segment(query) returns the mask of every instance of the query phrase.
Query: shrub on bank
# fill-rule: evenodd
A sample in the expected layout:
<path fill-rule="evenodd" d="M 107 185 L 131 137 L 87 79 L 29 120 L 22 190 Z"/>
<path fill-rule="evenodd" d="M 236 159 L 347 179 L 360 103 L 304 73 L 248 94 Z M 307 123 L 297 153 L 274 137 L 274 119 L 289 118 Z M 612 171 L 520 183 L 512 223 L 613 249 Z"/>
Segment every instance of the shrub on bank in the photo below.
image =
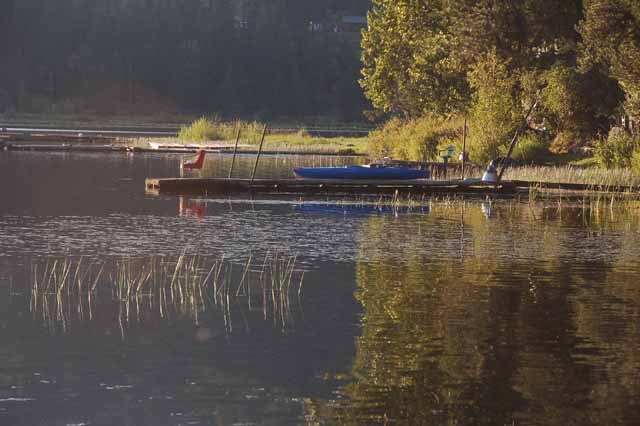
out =
<path fill-rule="evenodd" d="M 400 160 L 433 161 L 438 159 L 438 146 L 454 145 L 457 141 L 462 127 L 461 120 L 443 119 L 426 116 L 421 118 L 404 120 L 395 117 L 389 121 L 381 128 L 370 133 L 368 139 L 368 150 L 371 155 L 377 157 L 389 157 Z"/>
<path fill-rule="evenodd" d="M 543 136 L 532 133 L 528 133 L 519 138 L 515 148 L 514 149 L 512 157 L 520 163 L 531 164 L 539 164 L 543 162 L 545 158 L 547 158 L 550 153 L 549 149 L 549 145 Z"/>
<path fill-rule="evenodd" d="M 628 168 L 632 166 L 633 158 L 640 150 L 640 137 L 632 135 L 625 130 L 619 127 L 613 127 L 610 131 L 606 140 L 600 140 L 597 144 L 595 152 L 595 157 L 599 165 L 606 168 Z"/>
<path fill-rule="evenodd" d="M 178 137 L 180 141 L 187 142 L 222 141 L 233 140 L 236 136 L 239 127 L 241 130 L 241 139 L 250 143 L 258 143 L 261 136 L 264 124 L 255 122 L 236 121 L 234 122 L 223 122 L 216 117 L 212 118 L 201 117 L 195 121 L 189 126 L 181 127 Z"/>
<path fill-rule="evenodd" d="M 224 139 L 224 132 L 221 131 L 219 123 L 204 117 L 201 117 L 195 121 L 189 126 L 183 127 L 181 128 L 178 136 L 181 141 L 189 142 L 194 141 L 207 141 Z"/>

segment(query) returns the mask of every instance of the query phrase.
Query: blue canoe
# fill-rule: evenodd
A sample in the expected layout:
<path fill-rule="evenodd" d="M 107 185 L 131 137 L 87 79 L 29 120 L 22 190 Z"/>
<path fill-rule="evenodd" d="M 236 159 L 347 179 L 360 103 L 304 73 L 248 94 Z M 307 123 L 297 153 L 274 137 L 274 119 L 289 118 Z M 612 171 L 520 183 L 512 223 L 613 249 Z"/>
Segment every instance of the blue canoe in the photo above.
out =
<path fill-rule="evenodd" d="M 345 167 L 316 167 L 294 168 L 294 173 L 297 178 L 308 179 L 351 179 L 355 180 L 360 179 L 365 180 L 369 179 L 374 180 L 378 179 L 395 180 L 401 180 L 424 179 L 429 177 L 429 171 L 425 170 L 414 169 L 394 167 L 378 167 L 356 166 L 347 166 Z"/>

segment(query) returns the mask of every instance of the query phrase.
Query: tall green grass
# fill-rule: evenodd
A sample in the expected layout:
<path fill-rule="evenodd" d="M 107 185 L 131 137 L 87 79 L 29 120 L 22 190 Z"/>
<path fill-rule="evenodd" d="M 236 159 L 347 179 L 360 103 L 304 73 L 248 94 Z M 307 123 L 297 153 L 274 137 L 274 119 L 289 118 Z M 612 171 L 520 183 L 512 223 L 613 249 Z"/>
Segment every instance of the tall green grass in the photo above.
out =
<path fill-rule="evenodd" d="M 216 117 L 211 118 L 201 117 L 193 122 L 191 125 L 182 127 L 179 132 L 178 137 L 180 141 L 185 142 L 229 141 L 234 140 L 237 134 L 239 128 L 241 132 L 241 138 L 244 143 L 250 143 L 257 144 L 260 140 L 264 126 L 264 124 L 256 121 L 251 122 L 239 120 L 228 122 L 223 121 Z"/>
<path fill-rule="evenodd" d="M 267 134 L 265 140 L 266 144 L 265 150 L 301 152 L 313 152 L 349 155 L 365 153 L 367 139 L 362 137 L 318 137 L 312 135 L 302 126 L 296 132 Z M 250 122 L 238 120 L 231 122 L 224 122 L 216 117 L 212 118 L 201 117 L 188 126 L 182 127 L 177 138 L 184 143 L 193 142 L 221 141 L 230 142 L 235 140 L 239 128 L 241 132 L 241 144 L 259 144 L 265 124 L 256 121 Z M 148 140 L 141 140 L 141 143 L 148 143 Z"/>

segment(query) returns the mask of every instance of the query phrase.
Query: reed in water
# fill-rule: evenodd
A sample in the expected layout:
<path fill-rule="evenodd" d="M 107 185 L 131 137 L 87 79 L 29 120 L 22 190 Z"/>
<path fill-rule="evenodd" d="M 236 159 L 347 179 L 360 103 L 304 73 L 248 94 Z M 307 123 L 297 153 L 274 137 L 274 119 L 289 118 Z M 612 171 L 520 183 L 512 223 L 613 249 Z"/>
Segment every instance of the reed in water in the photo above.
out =
<path fill-rule="evenodd" d="M 30 307 L 35 316 L 40 316 L 51 330 L 59 326 L 65 331 L 72 320 L 94 320 L 96 305 L 117 308 L 119 325 L 123 334 L 127 326 L 154 315 L 163 319 L 187 316 L 199 325 L 201 315 L 210 308 L 222 312 L 226 331 L 231 332 L 233 328 L 232 311 L 238 307 L 260 313 L 264 320 L 270 320 L 285 332 L 294 326 L 293 311 L 299 309 L 304 273 L 296 268 L 296 257 L 277 254 L 268 254 L 258 261 L 252 255 L 242 262 L 233 262 L 224 259 L 185 254 L 175 257 L 130 258 L 124 257 L 105 260 L 69 256 L 60 258 L 34 259 L 31 265 Z"/>
<path fill-rule="evenodd" d="M 630 169 L 605 169 L 596 167 L 550 166 L 524 166 L 508 168 L 505 172 L 504 178 L 507 179 L 541 182 L 575 183 L 614 188 L 621 186 L 634 187 L 640 189 L 640 176 L 635 175 Z"/>

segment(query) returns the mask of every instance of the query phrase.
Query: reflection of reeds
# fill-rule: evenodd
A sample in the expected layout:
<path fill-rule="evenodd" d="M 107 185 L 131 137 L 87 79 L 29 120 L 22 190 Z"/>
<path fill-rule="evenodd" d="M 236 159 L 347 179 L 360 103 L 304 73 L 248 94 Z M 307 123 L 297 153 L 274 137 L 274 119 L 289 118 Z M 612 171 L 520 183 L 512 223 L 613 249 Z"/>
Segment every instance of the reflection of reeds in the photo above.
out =
<path fill-rule="evenodd" d="M 248 306 L 249 311 L 260 312 L 265 320 L 270 319 L 285 332 L 293 326 L 293 300 L 298 301 L 302 287 L 303 274 L 295 268 L 296 256 L 266 255 L 259 269 L 253 269 L 254 258 L 250 256 L 239 268 L 234 268 L 234 263 L 220 259 L 183 255 L 177 257 L 121 258 L 106 261 L 81 257 L 49 258 L 32 261 L 30 308 L 32 312 L 41 317 L 52 329 L 59 323 L 65 331 L 70 320 L 93 320 L 96 304 L 110 304 L 117 309 L 119 326 L 123 334 L 127 325 L 138 322 L 154 314 L 164 319 L 176 316 L 189 316 L 198 325 L 202 313 L 209 308 L 216 307 L 223 315 L 226 332 L 232 332 L 232 308 Z M 299 287 L 293 288 L 292 283 L 296 275 L 300 275 Z"/>
<path fill-rule="evenodd" d="M 401 209 L 406 210 L 414 209 L 419 210 L 431 206 L 432 203 L 454 198 L 454 197 L 441 198 L 433 196 L 427 196 L 423 195 L 419 196 L 408 194 L 409 195 L 399 194 L 396 190 L 396 193 L 386 196 L 357 196 L 352 198 L 336 199 L 329 201 L 317 201 L 305 202 L 301 200 L 300 205 L 306 205 L 345 207 L 379 209 L 389 209 L 396 211 Z"/>

